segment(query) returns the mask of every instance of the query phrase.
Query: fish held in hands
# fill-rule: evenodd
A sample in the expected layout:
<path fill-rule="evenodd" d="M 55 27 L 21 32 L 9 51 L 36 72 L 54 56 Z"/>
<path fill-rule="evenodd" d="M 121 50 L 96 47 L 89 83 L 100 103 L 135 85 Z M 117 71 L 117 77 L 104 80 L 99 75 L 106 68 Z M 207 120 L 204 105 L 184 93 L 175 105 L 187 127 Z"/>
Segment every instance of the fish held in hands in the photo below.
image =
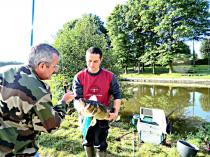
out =
<path fill-rule="evenodd" d="M 84 107 L 84 112 L 82 113 L 86 116 L 90 117 L 94 117 L 95 119 L 102 120 L 107 119 L 109 116 L 109 109 L 105 106 L 102 104 L 98 102 L 93 100 L 89 100 L 79 99 L 79 101 L 80 105 Z"/>

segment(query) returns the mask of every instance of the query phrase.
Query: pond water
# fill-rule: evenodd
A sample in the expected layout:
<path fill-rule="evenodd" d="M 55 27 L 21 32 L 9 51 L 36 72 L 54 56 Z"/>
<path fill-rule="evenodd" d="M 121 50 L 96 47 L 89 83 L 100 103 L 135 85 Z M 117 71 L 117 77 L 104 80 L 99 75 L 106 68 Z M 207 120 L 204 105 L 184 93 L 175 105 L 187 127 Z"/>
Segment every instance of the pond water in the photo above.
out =
<path fill-rule="evenodd" d="M 163 109 L 167 117 L 169 114 L 170 116 L 181 117 L 197 117 L 205 120 L 206 121 L 210 122 L 210 88 L 188 87 L 182 87 L 173 85 L 158 85 L 134 83 L 122 82 L 121 86 L 123 91 L 123 97 L 127 98 L 126 100 L 124 99 L 121 107 L 121 111 L 122 115 L 126 115 L 139 114 L 140 107 L 155 108 Z"/>

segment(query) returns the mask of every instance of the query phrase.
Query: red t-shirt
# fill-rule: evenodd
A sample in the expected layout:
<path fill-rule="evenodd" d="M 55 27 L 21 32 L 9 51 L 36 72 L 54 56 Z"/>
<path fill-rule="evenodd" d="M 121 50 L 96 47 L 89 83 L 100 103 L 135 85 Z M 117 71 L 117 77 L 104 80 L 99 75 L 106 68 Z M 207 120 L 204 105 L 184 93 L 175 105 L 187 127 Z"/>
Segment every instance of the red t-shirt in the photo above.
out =
<path fill-rule="evenodd" d="M 100 69 L 99 73 L 95 74 L 90 74 L 86 69 L 78 73 L 77 78 L 79 80 L 80 84 L 83 88 L 83 96 L 87 101 L 91 96 L 95 96 L 94 95 L 97 97 L 97 101 L 107 106 L 109 106 L 109 101 L 111 96 L 109 92 L 110 86 L 112 79 L 112 73 L 104 69 Z"/>

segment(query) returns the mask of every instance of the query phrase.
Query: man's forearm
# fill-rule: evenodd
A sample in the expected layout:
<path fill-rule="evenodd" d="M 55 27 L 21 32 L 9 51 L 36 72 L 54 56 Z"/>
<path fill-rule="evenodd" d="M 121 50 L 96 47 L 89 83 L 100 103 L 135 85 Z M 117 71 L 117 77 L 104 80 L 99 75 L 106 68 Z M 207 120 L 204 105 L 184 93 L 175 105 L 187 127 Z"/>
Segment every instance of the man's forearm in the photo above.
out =
<path fill-rule="evenodd" d="M 115 111 L 114 112 L 118 114 L 120 109 L 121 99 L 115 99 L 114 101 L 114 105 L 113 106 Z"/>

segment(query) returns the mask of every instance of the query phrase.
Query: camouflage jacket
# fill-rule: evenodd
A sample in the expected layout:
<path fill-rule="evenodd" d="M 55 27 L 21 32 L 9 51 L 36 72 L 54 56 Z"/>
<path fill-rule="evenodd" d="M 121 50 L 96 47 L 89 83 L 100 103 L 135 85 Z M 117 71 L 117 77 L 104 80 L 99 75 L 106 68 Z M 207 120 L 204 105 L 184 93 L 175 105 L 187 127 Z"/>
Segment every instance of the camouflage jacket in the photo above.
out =
<path fill-rule="evenodd" d="M 48 85 L 39 79 L 35 73 L 29 66 L 23 66 L 18 68 L 11 68 L 8 70 L 1 72 L 0 70 L 0 156 L 5 156 L 5 154 L 10 154 L 8 156 L 13 156 L 19 154 L 28 155 L 32 155 L 36 152 L 38 148 L 35 144 L 35 138 L 38 133 L 42 131 L 45 132 L 50 132 L 58 128 L 61 122 L 65 115 L 65 104 L 61 104 L 53 106 L 52 102 L 50 89 Z"/>

